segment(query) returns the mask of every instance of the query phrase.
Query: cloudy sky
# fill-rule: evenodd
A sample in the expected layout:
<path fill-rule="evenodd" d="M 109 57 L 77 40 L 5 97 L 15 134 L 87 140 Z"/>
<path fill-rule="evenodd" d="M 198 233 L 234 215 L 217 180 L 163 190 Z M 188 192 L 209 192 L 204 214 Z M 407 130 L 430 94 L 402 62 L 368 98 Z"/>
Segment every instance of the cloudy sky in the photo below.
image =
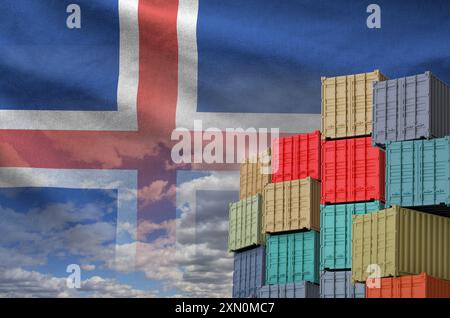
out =
<path fill-rule="evenodd" d="M 176 219 L 169 219 L 160 223 L 146 221 L 139 223 L 139 234 L 144 240 L 121 245 L 116 243 L 116 229 L 123 231 L 131 230 L 124 224 L 116 225 L 116 214 L 115 201 L 110 199 L 116 194 L 107 191 L 17 188 L 0 190 L 0 213 L 2 217 L 0 223 L 0 297 L 82 297 L 86 296 L 103 297 L 152 297 L 181 296 L 204 297 L 209 296 L 226 297 L 231 295 L 232 257 L 227 251 L 228 203 L 237 200 L 238 173 L 234 172 L 204 173 L 185 172 L 180 172 L 176 204 L 178 215 Z M 66 284 L 66 268 L 67 264 L 80 264 L 82 271 L 81 289 L 69 289 Z M 164 182 L 156 181 L 151 195 L 146 192 L 145 200 L 150 200 L 155 204 L 170 197 L 170 191 L 164 194 Z M 137 250 L 137 256 L 130 256 Z"/>
<path fill-rule="evenodd" d="M 199 71 L 199 110 L 263 112 L 308 113 L 320 113 L 320 100 L 321 76 L 333 76 L 367 72 L 379 69 L 389 78 L 418 74 L 429 70 L 450 83 L 450 44 L 448 40 L 450 3 L 445 0 L 424 1 L 420 0 L 313 0 L 291 1 L 255 0 L 209 0 L 201 1 L 198 25 Z M 366 25 L 368 5 L 374 3 L 381 6 L 381 29 L 368 29 Z"/>

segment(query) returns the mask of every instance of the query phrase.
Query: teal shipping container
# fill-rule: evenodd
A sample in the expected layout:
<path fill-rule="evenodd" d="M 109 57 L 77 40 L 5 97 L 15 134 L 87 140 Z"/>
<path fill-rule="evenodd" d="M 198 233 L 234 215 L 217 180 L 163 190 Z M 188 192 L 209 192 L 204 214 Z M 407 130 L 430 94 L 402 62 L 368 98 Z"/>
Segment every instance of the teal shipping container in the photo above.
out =
<path fill-rule="evenodd" d="M 294 283 L 304 281 L 308 281 L 312 283 L 319 283 L 319 233 L 315 231 L 309 231 L 307 232 L 300 232 L 276 235 L 269 235 L 267 240 L 266 251 L 266 285 L 283 284 Z"/>
<path fill-rule="evenodd" d="M 395 205 L 406 207 L 414 207 L 417 211 L 421 207 L 427 211 L 440 206 L 443 210 L 447 210 L 450 203 L 450 137 L 436 139 L 393 142 L 387 142 L 386 147 L 386 206 Z"/>
<path fill-rule="evenodd" d="M 321 205 L 321 213 L 320 218 L 321 222 L 320 241 L 320 270 L 351 269 L 352 255 L 352 215 L 359 215 L 378 211 L 384 208 L 384 204 L 379 201 L 373 201 L 371 202 L 349 204 L 327 205 Z"/>

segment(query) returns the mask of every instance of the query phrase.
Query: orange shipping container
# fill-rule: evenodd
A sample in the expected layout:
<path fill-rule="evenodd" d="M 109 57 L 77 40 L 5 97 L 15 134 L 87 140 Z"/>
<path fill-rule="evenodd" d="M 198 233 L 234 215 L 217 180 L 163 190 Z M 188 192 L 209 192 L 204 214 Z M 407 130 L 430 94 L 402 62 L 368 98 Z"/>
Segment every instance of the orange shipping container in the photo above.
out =
<path fill-rule="evenodd" d="M 366 298 L 450 298 L 450 281 L 443 280 L 432 277 L 424 273 L 417 275 L 412 275 L 393 278 L 381 278 L 381 288 L 370 288 L 366 285 Z"/>

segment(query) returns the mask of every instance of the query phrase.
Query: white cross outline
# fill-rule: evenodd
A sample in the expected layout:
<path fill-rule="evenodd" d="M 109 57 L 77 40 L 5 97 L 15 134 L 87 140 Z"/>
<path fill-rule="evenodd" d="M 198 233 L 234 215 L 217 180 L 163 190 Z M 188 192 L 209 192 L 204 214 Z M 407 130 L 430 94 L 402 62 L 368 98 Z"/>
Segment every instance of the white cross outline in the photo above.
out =
<path fill-rule="evenodd" d="M 179 63 L 178 80 L 178 95 L 176 113 L 176 126 L 179 128 L 185 128 L 194 131 L 194 119 L 203 121 L 203 126 L 209 128 L 217 128 L 223 130 L 227 128 L 239 127 L 244 129 L 253 128 L 279 128 L 281 133 L 299 133 L 312 131 L 320 129 L 321 114 L 269 113 L 260 114 L 258 113 L 231 113 L 197 112 L 198 74 L 197 20 L 198 18 L 199 0 L 180 0 L 179 3 L 177 24 L 178 42 L 179 51 L 178 56 Z"/>
<path fill-rule="evenodd" d="M 120 59 L 118 84 L 117 93 L 117 111 L 60 111 L 38 110 L 9 110 L 4 109 L 0 110 L 0 129 L 41 130 L 68 130 L 115 131 L 137 131 L 138 127 L 137 114 L 137 99 L 139 75 L 139 33 L 138 10 L 139 0 L 119 0 L 120 50 L 119 55 Z"/>
<path fill-rule="evenodd" d="M 137 212 L 137 171 L 133 170 L 105 170 L 83 169 L 56 169 L 34 168 L 11 168 L 0 168 L 0 188 L 23 188 L 27 187 L 81 189 L 98 189 L 117 190 L 117 215 L 116 238 L 116 257 L 120 245 L 134 243 L 136 242 Z M 130 264 L 135 264 L 136 256 L 136 250 L 126 253 L 130 258 Z M 131 225 L 128 234 L 122 231 L 119 224 L 127 224 Z"/>

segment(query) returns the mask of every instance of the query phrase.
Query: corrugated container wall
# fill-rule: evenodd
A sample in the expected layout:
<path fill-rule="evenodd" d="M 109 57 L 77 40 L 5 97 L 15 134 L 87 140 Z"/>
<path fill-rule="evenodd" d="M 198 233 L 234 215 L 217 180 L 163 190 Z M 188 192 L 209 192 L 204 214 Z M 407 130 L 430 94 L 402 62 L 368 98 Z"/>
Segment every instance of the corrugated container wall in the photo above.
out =
<path fill-rule="evenodd" d="M 372 146 L 370 137 L 359 138 L 325 141 L 322 144 L 322 177 L 321 204 L 327 204 L 361 202 L 374 200 L 385 201 L 385 154 L 383 150 Z"/>
<path fill-rule="evenodd" d="M 424 138 L 441 137 L 450 135 L 450 87 L 429 72 L 423 74 L 407 77 L 374 83 L 374 125 L 373 140 L 374 144 L 383 146 L 387 141 L 400 141 Z"/>
<path fill-rule="evenodd" d="M 372 131 L 372 115 L 373 93 L 373 82 L 388 79 L 377 70 L 373 72 L 353 75 L 333 77 L 322 77 L 322 138 L 331 139 L 371 135 Z"/>
<path fill-rule="evenodd" d="M 435 205 L 450 205 L 450 137 L 437 139 L 397 142 L 391 142 L 387 143 L 386 152 L 387 157 L 386 166 L 386 203 L 390 205 L 399 205 L 407 207 L 417 207 Z"/>
<path fill-rule="evenodd" d="M 266 272 L 266 285 L 282 284 L 306 281 L 319 284 L 319 233 L 315 231 L 308 232 L 301 232 L 277 235 L 270 235 L 267 241 Z"/>
<path fill-rule="evenodd" d="M 271 182 L 272 177 L 270 171 L 271 170 L 270 163 L 270 152 L 271 154 L 270 148 L 261 154 L 254 158 L 247 159 L 241 164 L 240 169 L 240 198 L 241 200 L 254 195 L 258 194 L 262 194 L 265 186 L 266 185 Z"/>
<path fill-rule="evenodd" d="M 378 264 L 380 277 L 384 277 L 417 274 L 425 272 L 434 277 L 443 279 L 450 280 L 450 218 L 429 214 L 395 206 L 375 213 L 353 216 L 352 267 L 353 281 L 365 282 L 369 275 L 367 271 L 369 265 Z"/>
<path fill-rule="evenodd" d="M 418 275 L 412 275 L 393 278 L 382 278 L 380 281 L 381 285 L 380 288 L 366 286 L 366 292 L 367 298 L 450 298 L 450 281 L 443 280 L 428 276 L 425 272 Z"/>
<path fill-rule="evenodd" d="M 262 246 L 242 252 L 235 253 L 234 258 L 233 287 L 233 298 L 252 298 L 257 297 L 257 292 L 260 287 L 263 286 L 265 278 L 265 248 Z"/>
<path fill-rule="evenodd" d="M 351 271 L 322 271 L 320 278 L 320 298 L 365 298 L 365 284 L 361 283 L 353 284 Z"/>
<path fill-rule="evenodd" d="M 319 298 L 319 286 L 315 284 L 308 282 L 302 281 L 304 282 L 297 283 L 277 285 L 268 285 L 261 287 L 258 294 L 258 298 Z"/>
<path fill-rule="evenodd" d="M 309 177 L 305 179 L 290 181 L 279 183 L 272 183 L 267 185 L 264 190 L 264 202 L 263 217 L 264 223 L 263 228 L 265 232 L 269 233 L 282 232 L 294 230 L 309 229 L 313 229 L 319 231 L 320 227 L 320 182 Z"/>
<path fill-rule="evenodd" d="M 264 244 L 264 236 L 262 232 L 262 198 L 259 194 L 235 203 L 230 203 L 229 208 L 229 236 L 228 245 L 229 251 L 234 251 L 254 245 Z"/>
<path fill-rule="evenodd" d="M 315 131 L 315 132 L 287 137 L 279 138 L 274 138 L 272 145 L 272 182 L 281 182 L 306 178 L 307 177 L 311 177 L 319 181 L 321 177 L 320 161 L 321 159 L 320 131 Z"/>
<path fill-rule="evenodd" d="M 320 270 L 329 269 L 350 269 L 352 257 L 352 216 L 365 214 L 378 211 L 384 208 L 384 204 L 379 201 L 349 204 L 327 205 L 322 205 L 320 219 L 321 223 L 320 230 Z"/>

